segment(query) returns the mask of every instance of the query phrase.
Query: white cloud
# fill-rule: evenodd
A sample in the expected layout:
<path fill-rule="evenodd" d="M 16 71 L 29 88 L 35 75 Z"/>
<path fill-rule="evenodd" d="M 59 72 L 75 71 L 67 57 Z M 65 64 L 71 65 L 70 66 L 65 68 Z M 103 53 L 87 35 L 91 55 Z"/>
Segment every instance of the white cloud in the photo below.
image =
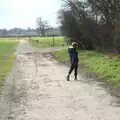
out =
<path fill-rule="evenodd" d="M 6 26 L 4 27 L 8 26 L 8 28 L 15 27 L 25 27 L 23 28 L 31 27 L 35 27 L 36 23 L 36 18 L 39 17 L 43 17 L 44 20 L 48 20 L 51 25 L 55 25 L 57 21 L 56 19 L 57 17 L 57 12 L 60 7 L 60 0 L 0 0 L 0 3 L 1 5 L 2 3 L 4 8 L 1 15 L 0 14 L 0 18 L 2 18 L 2 20 L 0 20 L 0 27 L 3 26 L 1 27 Z M 0 10 L 2 6 L 0 5 Z M 2 1 L 4 2 L 1 2 Z M 8 19 L 5 19 L 6 18 Z"/>
<path fill-rule="evenodd" d="M 42 6 L 43 0 L 11 0 L 10 4 L 12 5 L 10 6 L 18 12 L 21 13 L 29 13 L 37 8 Z"/>

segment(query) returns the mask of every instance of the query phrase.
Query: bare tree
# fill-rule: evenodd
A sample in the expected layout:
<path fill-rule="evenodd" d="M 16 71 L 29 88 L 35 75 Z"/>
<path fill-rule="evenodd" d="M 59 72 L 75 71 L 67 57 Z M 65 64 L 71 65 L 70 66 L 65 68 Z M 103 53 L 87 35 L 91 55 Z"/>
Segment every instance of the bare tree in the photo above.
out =
<path fill-rule="evenodd" d="M 38 34 L 41 36 L 45 36 L 46 32 L 48 28 L 48 24 L 47 21 L 42 20 L 42 18 L 40 17 L 36 19 L 37 29 L 36 29 Z"/>
<path fill-rule="evenodd" d="M 120 30 L 120 0 L 77 0 L 62 0 L 65 4 L 63 9 L 61 10 L 63 14 L 61 14 L 63 17 L 61 21 L 61 27 L 64 34 L 65 35 L 71 38 L 72 40 L 75 39 L 79 42 L 84 44 L 86 48 L 91 48 L 104 51 L 107 50 L 116 49 L 120 54 L 120 36 L 119 38 Z"/>

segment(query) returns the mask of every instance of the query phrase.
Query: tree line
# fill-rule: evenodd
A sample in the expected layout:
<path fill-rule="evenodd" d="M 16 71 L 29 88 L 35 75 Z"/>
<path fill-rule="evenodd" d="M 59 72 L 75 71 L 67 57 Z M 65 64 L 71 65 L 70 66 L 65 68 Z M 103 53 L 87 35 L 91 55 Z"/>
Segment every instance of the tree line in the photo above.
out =
<path fill-rule="evenodd" d="M 43 36 L 41 37 L 48 36 L 61 36 L 61 31 L 59 27 L 53 27 L 48 24 L 48 21 L 42 19 L 42 17 L 38 17 L 37 19 L 36 17 L 36 28 L 32 29 L 34 28 L 29 28 L 25 29 L 21 28 L 14 28 L 7 30 L 9 29 L 0 29 L 0 37 L 4 37 L 19 36 Z"/>
<path fill-rule="evenodd" d="M 11 36 L 24 35 L 36 35 L 36 30 L 31 28 L 26 29 L 20 28 L 14 28 L 10 29 L 9 30 L 7 29 L 0 29 L 0 36 L 4 36 L 2 37 L 7 36 Z"/>
<path fill-rule="evenodd" d="M 62 0 L 64 1 L 64 5 L 62 9 L 59 12 L 59 19 L 61 23 L 61 26 L 62 34 L 68 37 L 69 38 L 69 42 L 73 41 L 77 41 L 78 42 L 87 49 L 93 49 L 103 51 L 110 51 L 120 53 L 120 0 Z"/>
<path fill-rule="evenodd" d="M 61 34 L 60 29 L 58 28 L 52 28 L 54 27 L 50 28 L 46 29 L 46 27 L 44 30 L 39 28 L 41 28 L 41 26 L 38 27 L 38 25 L 36 29 L 28 28 L 29 29 L 18 28 L 13 28 L 9 30 L 5 29 L 0 29 L 0 37 L 12 37 L 16 36 L 14 37 L 19 36 L 27 36 L 25 37 L 30 36 L 51 36 L 55 35 L 56 36 L 60 36 Z"/>

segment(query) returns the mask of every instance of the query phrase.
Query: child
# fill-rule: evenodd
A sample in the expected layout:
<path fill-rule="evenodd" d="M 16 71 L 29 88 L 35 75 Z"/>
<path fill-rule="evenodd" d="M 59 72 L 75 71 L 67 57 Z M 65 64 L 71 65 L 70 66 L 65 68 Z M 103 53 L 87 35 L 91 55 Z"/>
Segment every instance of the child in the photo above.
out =
<path fill-rule="evenodd" d="M 78 60 L 79 62 L 77 48 L 78 44 L 75 42 L 73 42 L 71 47 L 68 48 L 69 57 L 70 57 L 71 66 L 68 73 L 67 77 L 67 81 L 70 81 L 70 76 L 73 70 L 74 70 L 75 81 L 76 79 L 77 81 L 77 77 L 78 65 Z"/>

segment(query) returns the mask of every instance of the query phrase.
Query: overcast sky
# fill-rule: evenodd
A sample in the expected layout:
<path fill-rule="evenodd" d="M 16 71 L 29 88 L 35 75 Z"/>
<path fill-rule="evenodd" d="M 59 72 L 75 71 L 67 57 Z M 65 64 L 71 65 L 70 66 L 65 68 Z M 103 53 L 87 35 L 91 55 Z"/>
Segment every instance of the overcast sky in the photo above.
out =
<path fill-rule="evenodd" d="M 52 26 L 56 26 L 57 20 L 57 11 L 60 9 L 61 5 L 60 0 L 0 0 L 0 28 L 5 28 L 9 29 L 14 27 L 27 28 L 29 27 L 34 28 L 36 27 L 36 19 L 37 17 L 41 17 L 45 20 L 48 20 L 49 22 Z"/>

